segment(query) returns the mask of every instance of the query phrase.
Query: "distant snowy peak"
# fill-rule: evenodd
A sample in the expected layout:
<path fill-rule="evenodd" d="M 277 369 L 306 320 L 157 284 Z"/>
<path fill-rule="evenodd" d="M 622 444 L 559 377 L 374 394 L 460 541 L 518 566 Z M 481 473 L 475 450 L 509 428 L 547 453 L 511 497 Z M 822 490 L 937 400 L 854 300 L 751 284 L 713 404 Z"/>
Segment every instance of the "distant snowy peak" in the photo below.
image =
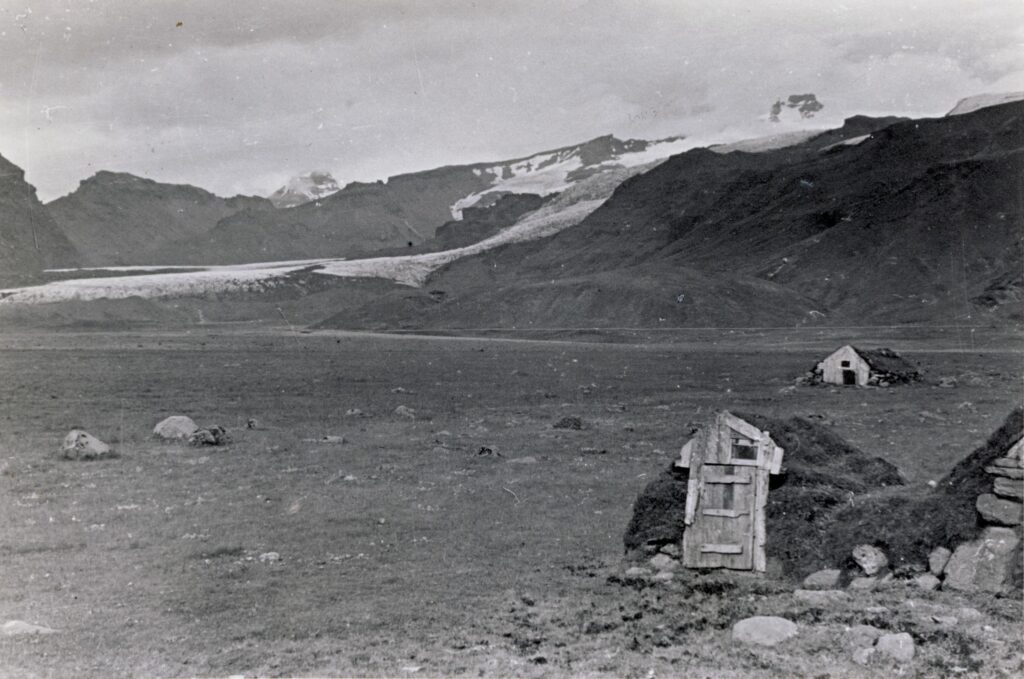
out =
<path fill-rule="evenodd" d="M 312 171 L 312 172 L 294 177 L 285 185 L 269 196 L 269 200 L 278 208 L 287 208 L 327 197 L 339 191 L 340 187 L 329 171 Z"/>
<path fill-rule="evenodd" d="M 1016 101 L 1024 100 L 1024 92 L 1009 92 L 1005 93 L 993 93 L 978 95 L 961 99 L 952 110 L 945 115 L 950 116 L 960 115 L 972 112 L 982 108 L 999 105 Z"/>
<path fill-rule="evenodd" d="M 463 209 L 474 206 L 483 207 L 493 203 L 503 195 L 511 193 L 530 193 L 544 196 L 561 192 L 586 178 L 612 170 L 649 164 L 688 149 L 681 136 L 652 141 L 634 139 L 620 140 L 609 134 L 581 144 L 543 152 L 524 158 L 491 164 L 472 165 L 472 172 L 486 182 L 485 187 L 455 202 L 450 208 L 454 219 L 461 219 Z"/>

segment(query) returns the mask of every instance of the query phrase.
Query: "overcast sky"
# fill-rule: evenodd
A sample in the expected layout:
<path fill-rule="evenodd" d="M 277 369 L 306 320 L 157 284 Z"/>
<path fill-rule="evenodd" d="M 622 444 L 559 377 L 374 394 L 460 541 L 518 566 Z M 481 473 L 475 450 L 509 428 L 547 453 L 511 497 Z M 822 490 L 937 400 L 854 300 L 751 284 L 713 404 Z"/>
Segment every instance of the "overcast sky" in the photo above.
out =
<path fill-rule="evenodd" d="M 776 98 L 812 91 L 824 105 L 816 124 L 858 114 L 942 115 L 962 97 L 979 93 L 1024 90 L 1024 5 L 1018 0 L 930 0 L 922 2 L 801 0 L 553 0 L 403 1 L 373 0 L 65 0 L 0 0 L 0 153 L 22 167 L 45 201 L 70 191 L 99 169 L 125 171 L 163 181 L 194 184 L 221 194 L 269 193 L 292 175 L 315 169 L 329 169 L 339 181 L 370 180 L 445 164 L 510 158 L 607 134 L 648 138 L 680 134 L 709 138 L 772 133 L 765 116 Z"/>

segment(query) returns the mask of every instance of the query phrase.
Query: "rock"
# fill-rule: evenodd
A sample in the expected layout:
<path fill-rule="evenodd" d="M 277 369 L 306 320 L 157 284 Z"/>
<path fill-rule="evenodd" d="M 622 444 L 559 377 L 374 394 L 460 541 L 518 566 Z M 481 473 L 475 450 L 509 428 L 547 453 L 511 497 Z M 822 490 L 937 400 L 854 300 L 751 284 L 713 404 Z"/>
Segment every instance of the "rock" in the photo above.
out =
<path fill-rule="evenodd" d="M 847 588 L 848 590 L 869 592 L 875 590 L 879 585 L 879 579 L 872 577 L 857 577 L 852 579 Z"/>
<path fill-rule="evenodd" d="M 523 457 L 513 458 L 506 461 L 510 464 L 537 464 L 538 460 L 532 456 L 525 456 Z"/>
<path fill-rule="evenodd" d="M 552 425 L 553 428 L 559 429 L 582 430 L 582 421 L 579 417 L 571 416 L 567 416 L 562 418 Z"/>
<path fill-rule="evenodd" d="M 940 625 L 950 627 L 954 627 L 958 625 L 959 621 L 957 617 L 949 615 L 932 615 L 932 621 Z"/>
<path fill-rule="evenodd" d="M 986 523 L 1007 526 L 1021 525 L 1022 520 L 1022 511 L 1024 507 L 1021 503 L 997 497 L 992 494 L 987 493 L 979 496 L 976 503 L 976 509 Z"/>
<path fill-rule="evenodd" d="M 815 572 L 807 576 L 802 583 L 802 588 L 806 590 L 832 590 L 837 587 L 841 576 L 841 571 L 837 569 L 823 569 Z"/>
<path fill-rule="evenodd" d="M 674 558 L 679 558 L 680 554 L 680 546 L 676 543 L 668 543 L 661 546 L 659 550 L 662 554 L 665 554 Z"/>
<path fill-rule="evenodd" d="M 168 417 L 157 424 L 154 428 L 153 433 L 156 437 L 167 440 L 183 439 L 187 439 L 199 429 L 195 422 L 187 416 L 178 415 Z"/>
<path fill-rule="evenodd" d="M 607 454 L 608 451 L 605 449 L 601 449 L 593 447 L 584 447 L 579 451 L 584 455 L 600 455 Z"/>
<path fill-rule="evenodd" d="M 940 579 L 931 573 L 917 575 L 913 580 L 913 584 L 920 589 L 927 591 L 932 591 L 938 589 L 940 585 Z"/>
<path fill-rule="evenodd" d="M 636 566 L 632 566 L 625 571 L 624 575 L 631 578 L 646 577 L 650 575 L 650 571 L 644 567 Z"/>
<path fill-rule="evenodd" d="M 196 431 L 188 437 L 188 444 L 195 446 L 209 445 L 218 446 L 225 445 L 232 440 L 226 429 L 218 425 L 213 425 Z"/>
<path fill-rule="evenodd" d="M 262 563 L 275 563 L 280 561 L 281 557 L 278 552 L 270 551 L 271 552 L 266 552 L 259 555 L 258 560 Z"/>
<path fill-rule="evenodd" d="M 1015 479 L 1000 477 L 994 480 L 993 493 L 998 496 L 1020 500 L 1024 500 L 1024 479 Z"/>
<path fill-rule="evenodd" d="M 408 419 L 416 419 L 416 414 L 414 410 L 404 405 L 398 405 L 393 412 L 396 416 Z"/>
<path fill-rule="evenodd" d="M 939 378 L 938 386 L 942 388 L 955 388 L 957 385 L 957 378 L 950 376 L 944 376 Z"/>
<path fill-rule="evenodd" d="M 984 618 L 984 614 L 975 608 L 969 607 L 960 607 L 956 612 L 958 619 L 966 621 L 975 622 Z"/>
<path fill-rule="evenodd" d="M 794 591 L 794 598 L 810 605 L 823 608 L 847 602 L 850 600 L 849 594 L 841 590 L 811 590 L 799 589 Z"/>
<path fill-rule="evenodd" d="M 872 646 L 875 642 L 884 632 L 882 630 L 870 625 L 860 624 L 845 630 L 844 635 L 844 642 L 847 647 L 858 649 Z"/>
<path fill-rule="evenodd" d="M 364 416 L 364 412 L 358 408 L 351 408 L 346 410 L 345 415 L 347 417 L 360 417 Z"/>
<path fill-rule="evenodd" d="M 786 619 L 773 616 L 756 616 L 741 620 L 732 626 L 732 639 L 739 642 L 769 646 L 774 646 L 792 637 L 797 634 L 798 628 L 796 624 Z"/>
<path fill-rule="evenodd" d="M 651 567 L 658 571 L 670 571 L 674 570 L 678 567 L 678 563 L 674 558 L 663 553 L 659 553 L 650 559 L 649 564 L 650 562 Z"/>
<path fill-rule="evenodd" d="M 928 557 L 929 571 L 936 576 L 940 576 L 943 572 L 949 560 L 952 555 L 952 551 L 944 547 L 939 546 L 932 550 Z"/>
<path fill-rule="evenodd" d="M 674 573 L 670 571 L 660 571 L 650 578 L 655 582 L 668 582 L 674 580 Z"/>
<path fill-rule="evenodd" d="M 5 623 L 0 627 L 0 635 L 5 636 L 11 636 L 31 634 L 52 634 L 57 631 L 48 627 L 33 624 L 19 620 L 13 620 Z"/>
<path fill-rule="evenodd" d="M 246 429 L 258 429 L 258 422 L 256 418 L 247 418 Z"/>
<path fill-rule="evenodd" d="M 1016 467 L 1007 465 L 1001 466 L 992 465 L 985 468 L 985 472 L 989 474 L 1014 479 L 1024 479 L 1024 470 Z"/>
<path fill-rule="evenodd" d="M 961 545 L 954 552 L 945 569 L 944 588 L 968 592 L 980 591 L 998 593 L 1007 590 L 1013 565 L 1013 553 L 1019 541 L 1013 529 L 999 527 L 987 527 L 978 539 Z"/>
<path fill-rule="evenodd" d="M 867 576 L 871 576 L 886 568 L 888 564 L 888 559 L 884 552 L 878 548 L 867 544 L 863 544 L 854 548 L 852 554 L 853 558 Z"/>
<path fill-rule="evenodd" d="M 112 453 L 110 446 L 83 430 L 74 429 L 66 435 L 62 444 L 61 451 L 64 458 L 90 460 L 108 456 Z"/>
<path fill-rule="evenodd" d="M 875 653 L 875 648 L 873 647 L 860 648 L 854 651 L 852 658 L 856 664 L 864 666 L 869 664 Z"/>
<path fill-rule="evenodd" d="M 913 639 L 910 634 L 903 632 L 904 633 L 884 634 L 878 638 L 875 647 L 876 652 L 898 662 L 908 662 L 913 659 L 915 652 L 915 647 Z"/>

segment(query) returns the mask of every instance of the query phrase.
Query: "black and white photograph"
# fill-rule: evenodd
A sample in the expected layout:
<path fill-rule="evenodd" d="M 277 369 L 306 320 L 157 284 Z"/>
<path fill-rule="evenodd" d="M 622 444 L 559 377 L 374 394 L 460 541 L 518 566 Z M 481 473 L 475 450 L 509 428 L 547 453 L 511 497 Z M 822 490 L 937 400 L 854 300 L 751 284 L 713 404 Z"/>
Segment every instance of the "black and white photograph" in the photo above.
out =
<path fill-rule="evenodd" d="M 508 678 L 667 679 L 1012 679 L 1024 675 L 1024 3 L 1002 0 L 0 0 L 0 679 Z"/>

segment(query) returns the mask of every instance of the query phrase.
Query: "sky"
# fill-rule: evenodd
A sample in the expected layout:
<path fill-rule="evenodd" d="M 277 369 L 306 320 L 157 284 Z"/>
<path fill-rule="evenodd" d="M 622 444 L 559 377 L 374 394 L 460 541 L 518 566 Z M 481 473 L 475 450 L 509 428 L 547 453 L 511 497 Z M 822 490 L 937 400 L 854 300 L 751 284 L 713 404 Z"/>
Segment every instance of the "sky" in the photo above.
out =
<path fill-rule="evenodd" d="M 853 114 L 941 116 L 961 98 L 981 93 L 1024 90 L 1024 4 L 1017 0 L 931 0 L 918 2 L 805 0 L 479 0 L 475 2 L 444 0 L 0 0 L 0 154 L 23 168 L 45 202 L 67 193 L 98 170 L 124 171 L 165 182 L 194 184 L 221 195 L 269 194 L 291 176 L 317 169 L 328 169 L 340 182 L 373 180 L 443 165 L 513 158 L 606 135 L 648 138 L 682 135 L 714 141 L 767 135 L 779 129 L 766 119 L 772 103 L 791 94 L 814 93 L 824 107 L 809 124 L 834 124 Z"/>

